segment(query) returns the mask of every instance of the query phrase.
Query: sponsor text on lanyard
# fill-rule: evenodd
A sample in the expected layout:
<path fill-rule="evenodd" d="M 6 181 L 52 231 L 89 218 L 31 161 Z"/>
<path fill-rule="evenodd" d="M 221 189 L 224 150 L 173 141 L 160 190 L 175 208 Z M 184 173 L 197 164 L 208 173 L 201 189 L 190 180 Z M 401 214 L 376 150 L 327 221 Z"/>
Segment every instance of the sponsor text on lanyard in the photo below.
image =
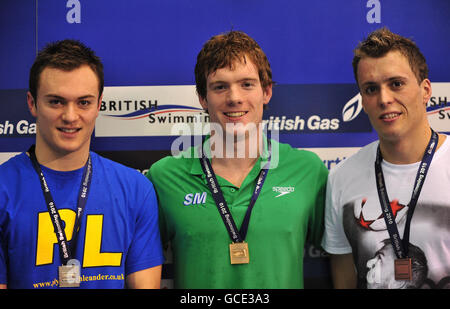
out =
<path fill-rule="evenodd" d="M 59 287 L 75 287 L 79 286 L 79 279 L 80 269 L 79 265 L 70 263 L 76 249 L 76 240 L 78 235 L 78 231 L 81 224 L 81 218 L 86 205 L 92 177 L 92 164 L 90 155 L 84 167 L 82 179 L 78 195 L 77 206 L 77 211 L 70 245 L 67 239 L 65 232 L 63 228 L 63 223 L 49 189 L 40 165 L 37 160 L 35 153 L 35 147 L 33 144 L 28 151 L 33 166 L 39 178 L 49 214 L 54 227 L 59 247 L 60 254 L 63 265 L 59 267 Z"/>
<path fill-rule="evenodd" d="M 383 159 L 378 145 L 377 156 L 375 163 L 375 172 L 377 189 L 382 211 L 393 248 L 397 258 L 394 263 L 395 275 L 395 280 L 412 280 L 411 258 L 408 257 L 411 220 L 424 182 L 438 143 L 438 134 L 432 130 L 432 134 L 418 169 L 415 180 L 411 199 L 408 205 L 408 211 L 405 225 L 403 238 L 400 237 L 395 218 L 390 205 L 390 201 L 387 192 L 381 165 Z"/>
<path fill-rule="evenodd" d="M 248 245 L 245 241 L 248 229 L 252 209 L 258 197 L 266 178 L 269 169 L 271 156 L 271 146 L 269 138 L 268 140 L 268 151 L 269 153 L 267 161 L 260 171 L 258 177 L 257 182 L 243 221 L 240 230 L 237 229 L 235 222 L 228 207 L 214 172 L 210 161 L 202 150 L 200 161 L 203 171 L 206 176 L 207 184 L 218 209 L 232 242 L 229 246 L 231 264 L 249 264 L 249 254 Z"/>

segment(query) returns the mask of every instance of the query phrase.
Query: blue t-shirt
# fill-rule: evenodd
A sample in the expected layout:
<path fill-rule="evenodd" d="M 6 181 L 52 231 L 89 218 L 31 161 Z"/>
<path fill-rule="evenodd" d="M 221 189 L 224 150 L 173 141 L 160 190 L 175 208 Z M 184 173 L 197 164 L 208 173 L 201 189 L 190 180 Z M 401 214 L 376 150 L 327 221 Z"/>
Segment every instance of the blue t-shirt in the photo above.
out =
<path fill-rule="evenodd" d="M 124 288 L 126 276 L 137 271 L 163 264 L 163 257 L 158 226 L 158 213 L 157 202 L 153 186 L 146 177 L 136 171 L 91 152 L 93 172 L 90 191 L 79 229 L 74 257 L 81 267 L 80 288 Z M 0 165 L 0 284 L 7 284 L 8 288 L 45 288 L 58 287 L 58 268 L 61 264 L 59 247 L 38 177 L 28 156 L 23 153 Z M 83 169 L 66 172 L 57 171 L 41 166 L 44 175 L 63 223 L 67 239 L 71 240 L 75 217 L 75 213 Z"/>

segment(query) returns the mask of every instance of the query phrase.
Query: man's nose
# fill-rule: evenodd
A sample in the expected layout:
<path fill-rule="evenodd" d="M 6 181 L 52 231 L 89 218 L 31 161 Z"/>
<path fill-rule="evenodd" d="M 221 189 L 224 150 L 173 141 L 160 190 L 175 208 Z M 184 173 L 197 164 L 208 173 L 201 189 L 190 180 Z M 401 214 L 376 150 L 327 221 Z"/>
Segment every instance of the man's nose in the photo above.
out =
<path fill-rule="evenodd" d="M 394 101 L 394 97 L 392 91 L 387 87 L 383 86 L 380 88 L 378 101 L 381 106 L 386 106 L 393 103 Z"/>
<path fill-rule="evenodd" d="M 70 102 L 68 103 L 67 103 L 65 107 L 62 115 L 62 119 L 67 122 L 72 122 L 77 120 L 78 119 L 78 115 L 76 105 Z"/>
<path fill-rule="evenodd" d="M 242 102 L 242 91 L 239 86 L 235 85 L 231 86 L 230 87 L 228 93 L 227 99 L 227 103 L 230 104 L 241 104 Z"/>

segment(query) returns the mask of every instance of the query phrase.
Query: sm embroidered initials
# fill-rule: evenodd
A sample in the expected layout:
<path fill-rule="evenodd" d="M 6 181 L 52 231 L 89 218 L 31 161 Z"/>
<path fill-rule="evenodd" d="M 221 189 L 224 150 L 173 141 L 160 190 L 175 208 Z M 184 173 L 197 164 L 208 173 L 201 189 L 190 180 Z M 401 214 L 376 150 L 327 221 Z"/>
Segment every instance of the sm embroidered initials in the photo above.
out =
<path fill-rule="evenodd" d="M 184 200 L 183 204 L 186 206 L 191 205 L 201 204 L 205 204 L 206 202 L 207 192 L 203 192 L 201 193 L 192 193 L 186 194 Z"/>

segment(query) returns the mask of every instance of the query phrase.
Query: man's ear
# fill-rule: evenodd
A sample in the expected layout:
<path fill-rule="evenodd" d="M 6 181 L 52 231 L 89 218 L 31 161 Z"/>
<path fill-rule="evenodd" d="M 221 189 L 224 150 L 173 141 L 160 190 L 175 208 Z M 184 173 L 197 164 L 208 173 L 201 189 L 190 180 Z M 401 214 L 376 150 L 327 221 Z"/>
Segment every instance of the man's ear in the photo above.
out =
<path fill-rule="evenodd" d="M 197 94 L 200 104 L 201 105 L 203 109 L 207 111 L 208 109 L 208 103 L 205 97 L 204 99 L 201 95 Z"/>
<path fill-rule="evenodd" d="M 103 92 L 98 101 L 98 109 L 97 107 L 98 111 L 100 111 L 102 99 L 103 97 Z"/>
<path fill-rule="evenodd" d="M 264 88 L 263 89 L 263 96 L 264 94 L 263 103 L 264 105 L 268 104 L 272 96 L 272 83 Z"/>
<path fill-rule="evenodd" d="M 429 79 L 424 79 L 421 83 L 420 85 L 422 89 L 423 93 L 423 103 L 426 105 L 430 99 L 432 94 L 432 90 L 431 83 Z"/>
<path fill-rule="evenodd" d="M 28 90 L 27 95 L 27 102 L 28 108 L 33 117 L 37 118 L 37 107 L 36 102 L 31 93 Z"/>

